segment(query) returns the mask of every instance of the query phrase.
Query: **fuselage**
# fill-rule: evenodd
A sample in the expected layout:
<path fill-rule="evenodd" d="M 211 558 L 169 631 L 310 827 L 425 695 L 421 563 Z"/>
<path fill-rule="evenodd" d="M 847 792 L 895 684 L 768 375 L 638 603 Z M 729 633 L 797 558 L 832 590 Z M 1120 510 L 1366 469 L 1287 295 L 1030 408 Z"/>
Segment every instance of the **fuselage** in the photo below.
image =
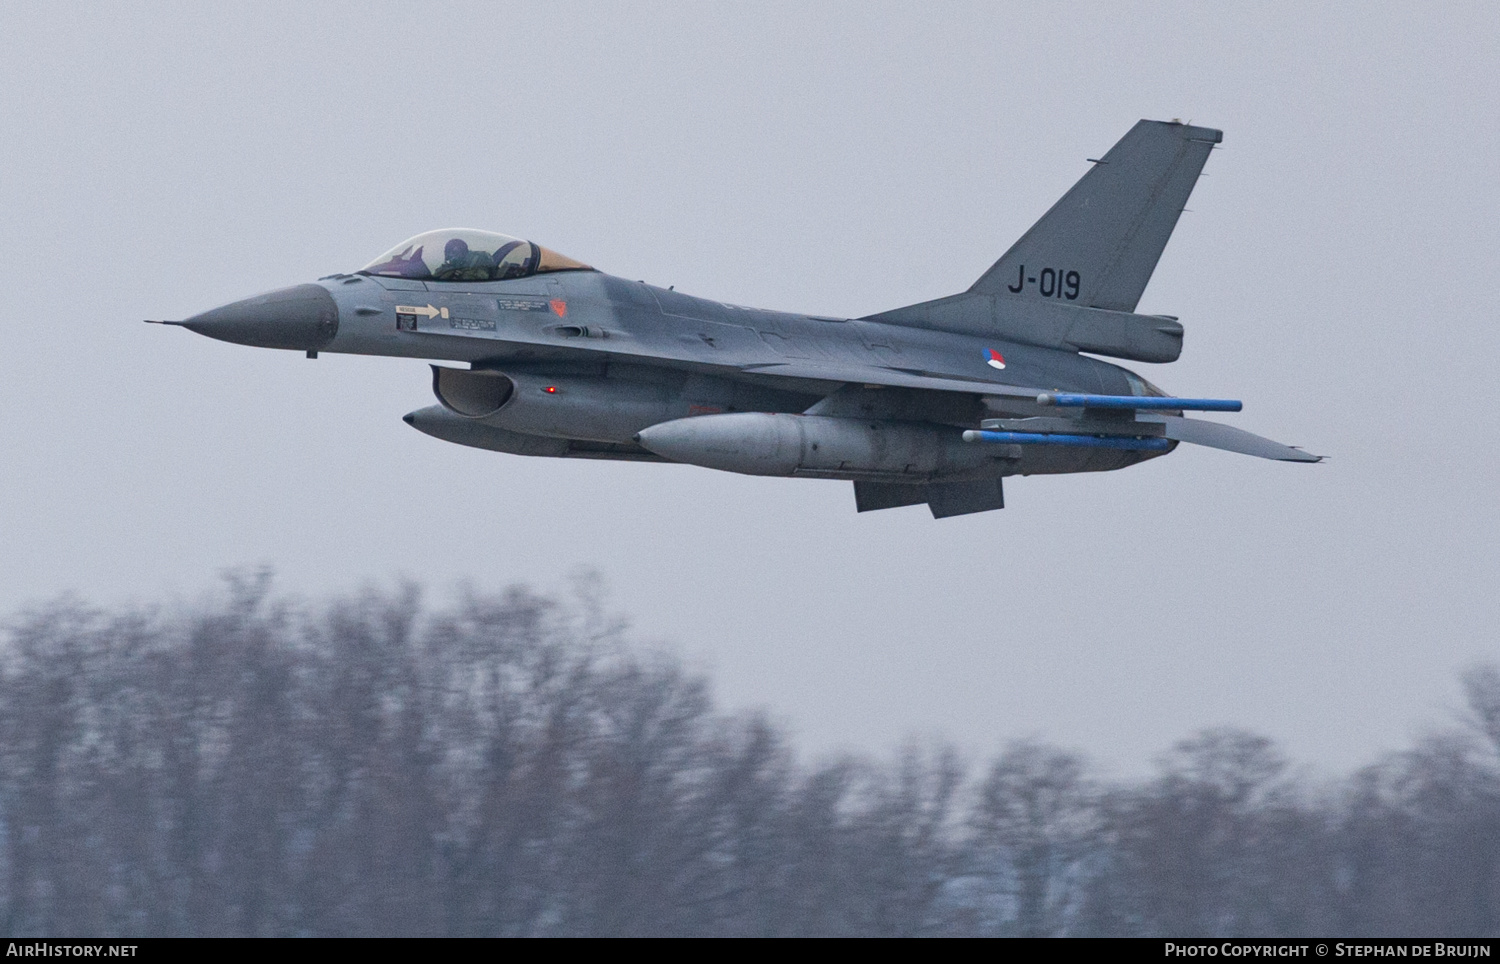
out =
<path fill-rule="evenodd" d="M 473 382 L 494 398 L 489 410 L 452 404 L 435 381 L 442 404 L 407 416 L 411 425 L 448 441 L 519 454 L 690 462 L 749 473 L 839 478 L 923 480 L 1116 469 L 1160 452 L 1006 446 L 979 448 L 962 443 L 962 432 L 987 417 L 1033 418 L 1037 391 L 1142 394 L 1144 381 L 1117 365 L 1067 351 L 869 320 L 814 316 L 734 306 L 580 268 L 494 281 L 440 281 L 345 273 L 208 312 L 186 322 L 194 331 L 245 343 L 318 352 L 397 356 L 466 363 L 472 372 L 506 378 L 503 392 L 492 379 Z M 665 421 L 735 413 L 813 416 L 820 422 L 738 422 L 776 456 L 736 460 L 736 455 L 667 458 L 640 445 L 640 432 Z M 722 452 L 723 429 L 695 422 L 687 443 Z M 453 372 L 448 395 L 460 394 L 467 373 Z"/>
<path fill-rule="evenodd" d="M 458 361 L 481 366 L 518 362 L 633 363 L 691 371 L 779 375 L 778 368 L 801 375 L 825 367 L 832 373 L 844 365 L 867 366 L 909 376 L 910 387 L 923 388 L 922 377 L 973 381 L 976 393 L 1006 387 L 1131 395 L 1131 375 L 1119 366 L 1078 354 L 1000 340 L 857 319 L 823 317 L 734 306 L 592 271 L 568 271 L 513 280 L 476 283 L 426 282 L 358 275 L 333 276 L 320 281 L 338 306 L 339 332 L 321 351 Z M 992 351 L 1002 356 L 1003 370 L 992 366 Z M 827 394 L 825 384 L 808 386 L 809 392 Z"/>

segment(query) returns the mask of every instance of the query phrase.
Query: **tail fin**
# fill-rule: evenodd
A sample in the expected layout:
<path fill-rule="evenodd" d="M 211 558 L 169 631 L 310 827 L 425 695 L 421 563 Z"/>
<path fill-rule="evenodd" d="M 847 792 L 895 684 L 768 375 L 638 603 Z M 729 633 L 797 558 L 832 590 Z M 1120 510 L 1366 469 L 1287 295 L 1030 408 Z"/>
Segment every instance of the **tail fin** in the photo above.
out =
<path fill-rule="evenodd" d="M 971 293 L 1055 302 L 1125 312 L 1134 311 L 1213 146 L 1222 140 L 1222 131 L 1170 122 L 1141 120 L 1102 159 L 972 286 Z"/>

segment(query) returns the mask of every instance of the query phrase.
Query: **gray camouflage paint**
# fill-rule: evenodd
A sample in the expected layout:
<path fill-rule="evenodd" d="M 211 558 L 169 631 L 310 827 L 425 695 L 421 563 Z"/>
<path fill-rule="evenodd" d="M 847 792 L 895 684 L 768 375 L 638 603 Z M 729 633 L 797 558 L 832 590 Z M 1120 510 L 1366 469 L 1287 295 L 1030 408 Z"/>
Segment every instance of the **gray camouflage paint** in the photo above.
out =
<path fill-rule="evenodd" d="M 412 412 L 405 420 L 423 432 L 456 443 L 521 455 L 681 462 L 749 474 L 854 480 L 859 510 L 927 503 L 936 517 L 1003 507 L 1003 476 L 1114 470 L 1164 453 L 1050 445 L 975 445 L 962 438 L 984 418 L 1045 419 L 1046 431 L 1101 432 L 1089 409 L 1063 413 L 1036 403 L 1043 391 L 1135 396 L 1151 389 L 1132 372 L 1079 351 L 1153 362 L 1173 361 L 1180 355 L 1183 329 L 1175 318 L 1132 314 L 1220 131 L 1142 120 L 966 293 L 861 319 L 818 317 L 720 303 L 583 268 L 484 282 L 429 281 L 345 273 L 227 305 L 178 323 L 205 335 L 259 347 L 412 357 L 469 364 L 468 370 L 434 366 L 434 390 L 443 404 Z M 1273 459 L 1315 461 L 1316 457 L 1227 426 L 1170 415 L 1140 416 L 1106 431 L 1167 437 Z"/>

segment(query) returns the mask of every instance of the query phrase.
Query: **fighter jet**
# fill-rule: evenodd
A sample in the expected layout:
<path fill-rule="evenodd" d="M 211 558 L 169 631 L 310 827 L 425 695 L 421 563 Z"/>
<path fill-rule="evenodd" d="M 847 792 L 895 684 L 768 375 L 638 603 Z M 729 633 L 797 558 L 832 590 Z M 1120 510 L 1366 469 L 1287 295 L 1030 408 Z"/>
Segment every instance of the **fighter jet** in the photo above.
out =
<path fill-rule="evenodd" d="M 925 504 L 938 519 L 1002 508 L 1006 476 L 1117 470 L 1167 453 L 1183 441 L 1269 459 L 1313 463 L 1321 457 L 1185 412 L 1241 410 L 1237 400 L 1172 397 L 1124 367 L 1091 356 L 1158 363 L 1177 360 L 1185 330 L 1176 317 L 1134 311 L 1220 131 L 1181 123 L 1141 120 L 966 292 L 860 318 L 826 317 L 741 307 L 617 277 L 526 240 L 480 230 L 440 229 L 404 241 L 363 268 L 235 302 L 171 324 L 236 344 L 300 351 L 417 357 L 451 363 L 431 365 L 436 404 L 405 415 L 407 424 L 438 439 L 514 455 L 680 463 L 753 475 L 848 480 L 859 512 Z"/>

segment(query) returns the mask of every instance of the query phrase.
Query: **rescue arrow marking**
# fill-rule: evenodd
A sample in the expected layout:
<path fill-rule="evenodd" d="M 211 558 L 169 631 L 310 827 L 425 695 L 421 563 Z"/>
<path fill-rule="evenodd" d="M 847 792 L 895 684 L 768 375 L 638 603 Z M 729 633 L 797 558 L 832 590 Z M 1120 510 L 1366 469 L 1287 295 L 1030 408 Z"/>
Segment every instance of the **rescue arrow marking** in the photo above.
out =
<path fill-rule="evenodd" d="M 423 307 L 405 306 L 395 305 L 395 311 L 399 314 L 425 315 L 429 320 L 440 315 L 445 318 L 449 316 L 446 308 L 440 309 L 434 307 L 429 304 Z"/>

